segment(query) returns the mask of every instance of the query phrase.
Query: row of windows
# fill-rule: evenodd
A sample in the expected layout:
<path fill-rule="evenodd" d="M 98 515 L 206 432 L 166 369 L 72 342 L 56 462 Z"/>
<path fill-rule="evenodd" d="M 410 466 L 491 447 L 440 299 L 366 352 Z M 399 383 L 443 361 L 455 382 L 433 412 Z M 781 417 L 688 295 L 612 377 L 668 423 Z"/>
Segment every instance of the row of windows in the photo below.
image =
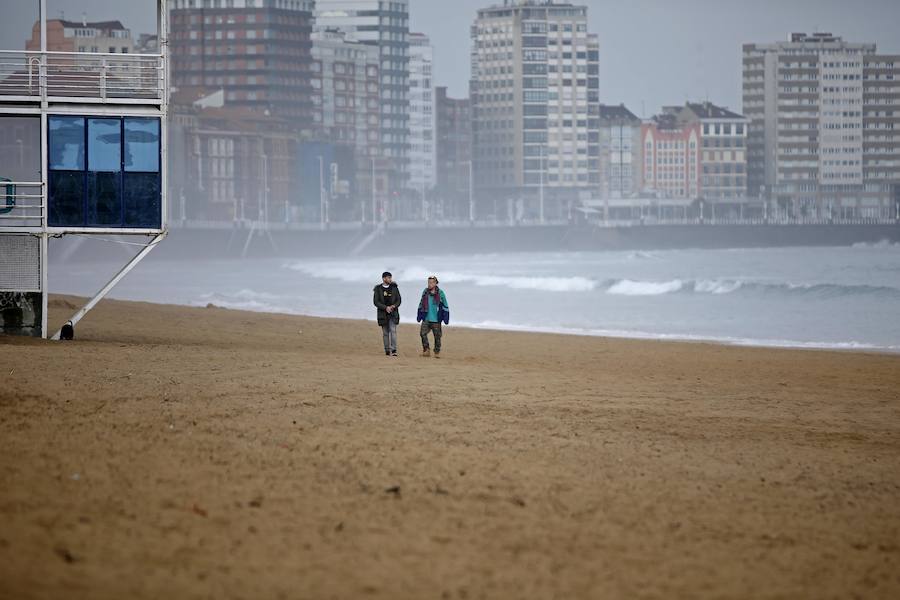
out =
<path fill-rule="evenodd" d="M 160 120 L 153 118 L 127 117 L 123 118 L 52 116 L 48 118 L 48 152 L 49 186 L 48 221 L 51 226 L 88 226 L 150 228 L 158 229 L 161 225 L 160 154 Z"/>

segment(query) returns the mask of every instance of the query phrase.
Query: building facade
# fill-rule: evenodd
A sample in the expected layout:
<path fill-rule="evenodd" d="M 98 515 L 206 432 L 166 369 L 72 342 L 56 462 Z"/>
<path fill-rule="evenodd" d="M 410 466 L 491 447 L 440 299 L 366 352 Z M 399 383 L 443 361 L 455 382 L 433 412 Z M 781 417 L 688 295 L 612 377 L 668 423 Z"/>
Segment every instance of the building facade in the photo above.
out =
<path fill-rule="evenodd" d="M 746 144 L 749 120 L 741 115 L 707 101 L 702 103 L 688 103 L 678 111 L 678 122 L 689 124 L 699 124 L 701 133 L 700 182 L 698 194 L 704 201 L 722 204 L 737 204 L 745 201 L 747 194 L 747 167 Z"/>
<path fill-rule="evenodd" d="M 395 0 L 388 2 L 377 0 L 317 0 L 315 7 L 316 28 L 323 30 L 341 30 L 361 42 L 377 46 L 380 58 L 379 87 L 380 102 L 381 152 L 391 170 L 390 179 L 393 193 L 405 187 L 409 172 L 409 38 L 409 0 Z"/>
<path fill-rule="evenodd" d="M 319 92 L 314 98 L 314 104 L 319 108 L 314 116 L 322 139 L 352 147 L 361 165 L 380 155 L 380 130 L 379 69 L 380 60 L 378 47 L 361 43 L 341 31 L 331 30 L 320 30 L 313 33 L 313 69 L 318 75 L 316 86 Z"/>
<path fill-rule="evenodd" d="M 81 21 L 71 21 L 60 19 L 46 21 L 47 43 L 47 50 L 52 52 L 129 54 L 135 52 L 135 44 L 130 30 L 119 21 L 88 22 L 85 18 Z M 33 26 L 31 39 L 26 42 L 26 50 L 37 51 L 41 49 L 40 30 L 40 22 Z"/>
<path fill-rule="evenodd" d="M 171 37 L 170 48 L 173 85 L 178 88 L 199 87 L 224 90 L 228 105 L 268 111 L 284 117 L 296 119 L 311 133 L 313 128 L 315 81 L 312 70 L 312 43 L 311 39 L 314 3 L 310 0 L 283 1 L 279 0 L 235 0 L 213 3 L 191 0 L 171 0 Z"/>
<path fill-rule="evenodd" d="M 526 201 L 525 218 L 563 218 L 580 194 L 594 192 L 600 183 L 599 146 L 599 49 L 597 37 L 587 32 L 587 7 L 562 2 L 505 0 L 503 4 L 480 10 L 471 31 L 473 41 L 471 95 L 473 119 L 474 181 L 479 197 L 515 196 Z"/>
<path fill-rule="evenodd" d="M 409 37 L 410 64 L 410 118 L 409 189 L 424 194 L 435 186 L 436 174 L 435 98 L 433 80 L 433 48 L 428 37 L 419 33 L 411 33 Z"/>
<path fill-rule="evenodd" d="M 660 198 L 694 200 L 700 196 L 701 126 L 699 122 L 687 123 L 679 119 L 680 107 L 668 107 L 660 114 L 653 117 L 643 124 L 641 130 L 641 140 L 643 165 L 641 184 L 642 191 Z"/>
<path fill-rule="evenodd" d="M 798 218 L 884 217 L 892 210 L 900 175 L 900 56 L 878 55 L 873 43 L 852 43 L 829 33 L 804 34 L 795 32 L 788 41 L 769 44 L 746 44 L 743 48 L 743 94 L 744 112 L 751 121 L 748 142 L 749 193 L 773 202 L 779 210 Z"/>
<path fill-rule="evenodd" d="M 628 198 L 640 191 L 641 171 L 641 120 L 623 105 L 614 106 L 600 105 L 599 110 L 600 158 L 600 183 L 599 194 L 600 198 Z"/>
<path fill-rule="evenodd" d="M 469 205 L 472 139 L 471 134 L 471 115 L 469 99 L 455 99 L 448 96 L 446 87 L 437 87 L 435 107 L 436 113 L 436 135 L 437 139 L 436 152 L 436 190 L 441 216 L 445 218 L 459 220 L 468 218 Z"/>

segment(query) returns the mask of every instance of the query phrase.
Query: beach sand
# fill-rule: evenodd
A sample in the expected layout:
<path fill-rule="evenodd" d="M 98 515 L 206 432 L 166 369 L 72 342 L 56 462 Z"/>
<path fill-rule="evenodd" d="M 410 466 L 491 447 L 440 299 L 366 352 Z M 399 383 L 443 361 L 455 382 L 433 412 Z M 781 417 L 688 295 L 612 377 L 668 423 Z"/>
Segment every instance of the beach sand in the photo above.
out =
<path fill-rule="evenodd" d="M 61 343 L 0 336 L 0 598 L 452 598 L 900 598 L 900 356 L 603 339 L 446 328 L 444 358 L 419 358 L 417 327 L 401 326 L 399 359 L 386 358 L 376 324 L 105 300 L 78 325 L 76 341 Z M 50 306 L 55 323 L 72 313 L 77 299 L 56 297 Z"/>

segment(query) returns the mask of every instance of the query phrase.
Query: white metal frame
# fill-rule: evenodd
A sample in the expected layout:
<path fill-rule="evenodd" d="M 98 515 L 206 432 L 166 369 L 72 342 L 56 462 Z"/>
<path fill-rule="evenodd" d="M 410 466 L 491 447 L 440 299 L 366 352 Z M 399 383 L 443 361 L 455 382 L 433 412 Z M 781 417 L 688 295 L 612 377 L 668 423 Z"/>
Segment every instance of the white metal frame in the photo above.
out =
<path fill-rule="evenodd" d="M 153 235 L 154 239 L 133 258 L 80 310 L 69 321 L 74 325 L 165 238 L 167 232 L 168 212 L 167 125 L 169 84 L 167 71 L 168 41 L 168 21 L 167 0 L 156 0 L 159 46 L 159 54 L 137 55 L 47 52 L 47 0 L 38 0 L 41 43 L 39 51 L 0 51 L 0 63 L 4 56 L 22 57 L 22 64 L 33 63 L 38 69 L 38 92 L 26 95 L 4 94 L 0 84 L 0 114 L 38 116 L 40 121 L 41 182 L 9 182 L 24 187 L 40 187 L 40 205 L 17 204 L 17 208 L 40 210 L 40 217 L 28 217 L 1 215 L 0 233 L 23 233 L 40 237 L 40 275 L 42 299 L 42 338 L 48 336 L 48 262 L 49 238 L 70 234 Z M 48 225 L 48 118 L 50 114 L 90 116 L 140 116 L 160 118 L 160 180 L 161 228 L 52 227 Z M 135 85 L 129 98 L 127 86 L 120 87 L 117 94 L 110 96 L 107 75 L 111 60 L 141 68 L 143 64 L 157 63 L 151 67 L 156 73 L 154 86 Z M 55 74 L 79 82 L 75 89 L 90 91 L 86 96 L 48 94 L 48 78 L 55 75 L 47 72 L 54 59 L 73 66 L 72 71 Z M 84 61 L 88 67 L 79 71 L 79 61 Z M 34 194 L 24 194 L 23 199 L 35 199 Z M 25 225 L 15 226 L 16 221 L 28 221 Z M 96 89 L 84 82 L 97 84 Z M 53 338 L 59 339 L 59 331 Z"/>

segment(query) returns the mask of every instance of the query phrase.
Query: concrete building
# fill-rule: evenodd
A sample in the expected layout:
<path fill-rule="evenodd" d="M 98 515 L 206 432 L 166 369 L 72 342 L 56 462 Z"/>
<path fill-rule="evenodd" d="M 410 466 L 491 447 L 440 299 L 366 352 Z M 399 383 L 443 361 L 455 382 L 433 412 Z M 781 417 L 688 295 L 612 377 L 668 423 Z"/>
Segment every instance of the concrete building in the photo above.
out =
<path fill-rule="evenodd" d="M 377 164 L 381 155 L 381 106 L 379 98 L 380 53 L 378 46 L 360 42 L 344 31 L 317 29 L 313 35 L 314 69 L 320 76 L 319 94 L 313 101 L 320 109 L 314 116 L 318 126 L 317 143 L 304 145 L 301 150 L 300 161 L 313 156 L 312 164 L 300 165 L 301 172 L 311 176 L 319 190 L 327 189 L 329 200 L 341 197 L 341 202 L 328 203 L 328 221 L 344 220 L 350 212 L 362 213 L 355 220 L 370 213 L 358 208 L 338 207 L 348 204 L 350 196 L 369 197 L 373 184 L 371 167 Z M 311 181 L 301 181 L 304 190 L 303 218 L 310 221 L 312 203 L 308 200 Z M 317 209 L 320 214 L 314 218 L 321 220 L 322 203 Z M 348 182 L 345 187 L 336 182 Z M 350 155 L 345 152 L 345 147 L 350 149 Z M 318 160 L 321 154 L 322 164 Z"/>
<path fill-rule="evenodd" d="M 596 191 L 600 183 L 599 146 L 599 53 L 597 37 L 587 32 L 587 6 L 543 0 L 506 1 L 502 4 L 479 10 L 471 31 L 473 41 L 471 94 L 473 115 L 474 181 L 479 198 L 492 198 L 494 206 L 479 206 L 478 216 L 501 216 L 502 208 L 496 208 L 498 197 L 524 199 L 523 210 L 517 211 L 523 218 L 565 218 L 579 197 Z"/>
<path fill-rule="evenodd" d="M 699 197 L 705 201 L 721 204 L 738 204 L 745 201 L 747 192 L 747 168 L 746 143 L 749 120 L 741 115 L 708 102 L 687 104 L 677 112 L 680 123 L 700 124 L 702 153 L 700 159 L 700 169 L 701 175 L 699 191 Z"/>
<path fill-rule="evenodd" d="M 423 195 L 434 188 L 436 179 L 435 101 L 433 79 L 433 48 L 428 37 L 419 33 L 411 33 L 409 37 L 410 53 L 410 76 L 409 80 L 410 90 L 410 149 L 409 158 L 410 166 L 409 189 Z"/>
<path fill-rule="evenodd" d="M 829 33 L 804 34 L 795 32 L 788 41 L 765 44 L 746 44 L 743 48 L 743 95 L 744 113 L 751 121 L 748 141 L 749 193 L 772 202 L 775 209 L 796 218 L 832 219 L 837 218 L 883 218 L 893 210 L 900 176 L 900 56 L 877 55 L 874 43 L 852 43 Z"/>
<path fill-rule="evenodd" d="M 660 198 L 697 199 L 700 192 L 701 126 L 699 122 L 687 123 L 679 120 L 680 107 L 666 107 L 661 114 L 654 116 L 642 125 L 641 140 L 643 159 L 642 181 L 641 185 L 643 193 L 651 193 Z"/>
<path fill-rule="evenodd" d="M 136 47 L 131 32 L 119 21 L 87 22 L 86 18 L 81 21 L 71 21 L 60 19 L 46 20 L 47 50 L 51 52 L 106 53 L 132 54 Z M 40 32 L 40 21 L 33 26 L 31 39 L 26 42 L 26 49 L 30 51 L 39 51 L 41 47 Z"/>
<path fill-rule="evenodd" d="M 639 192 L 641 176 L 641 120 L 623 105 L 600 105 L 599 110 L 600 160 L 600 185 L 599 194 L 600 198 L 627 198 Z"/>
<path fill-rule="evenodd" d="M 395 0 L 388 2 L 377 0 L 317 0 L 315 7 L 316 28 L 324 30 L 341 30 L 362 42 L 376 46 L 379 50 L 380 60 L 381 151 L 391 172 L 390 177 L 392 194 L 405 188 L 409 173 L 409 7 L 408 0 Z"/>
<path fill-rule="evenodd" d="M 174 93 L 171 101 L 169 135 L 172 167 L 169 180 L 170 213 L 175 222 L 186 220 L 216 222 L 293 222 L 302 220 L 295 159 L 301 132 L 299 125 L 292 120 L 245 107 L 226 105 L 222 91 L 210 93 L 206 90 L 186 88 Z"/>
<path fill-rule="evenodd" d="M 437 139 L 436 152 L 436 191 L 440 214 L 444 218 L 458 220 L 468 219 L 472 141 L 471 136 L 471 112 L 468 98 L 456 99 L 448 97 L 446 87 L 436 87 L 436 135 Z"/>
<path fill-rule="evenodd" d="M 355 154 L 363 165 L 371 159 L 380 156 L 380 147 L 379 52 L 376 46 L 359 42 L 339 30 L 324 30 L 313 33 L 313 69 L 318 75 L 318 92 L 313 101 L 319 108 L 314 117 L 322 138 L 331 142 L 350 146 L 355 149 Z"/>
<path fill-rule="evenodd" d="M 233 0 L 229 2 L 201 3 L 194 0 L 171 0 L 171 49 L 172 83 L 175 87 L 199 87 L 224 90 L 226 103 L 230 106 L 266 110 L 284 117 L 297 119 L 311 134 L 314 114 L 313 97 L 317 92 L 312 71 L 312 43 L 313 1 L 309 0 L 284 1 L 266 0 Z"/>

